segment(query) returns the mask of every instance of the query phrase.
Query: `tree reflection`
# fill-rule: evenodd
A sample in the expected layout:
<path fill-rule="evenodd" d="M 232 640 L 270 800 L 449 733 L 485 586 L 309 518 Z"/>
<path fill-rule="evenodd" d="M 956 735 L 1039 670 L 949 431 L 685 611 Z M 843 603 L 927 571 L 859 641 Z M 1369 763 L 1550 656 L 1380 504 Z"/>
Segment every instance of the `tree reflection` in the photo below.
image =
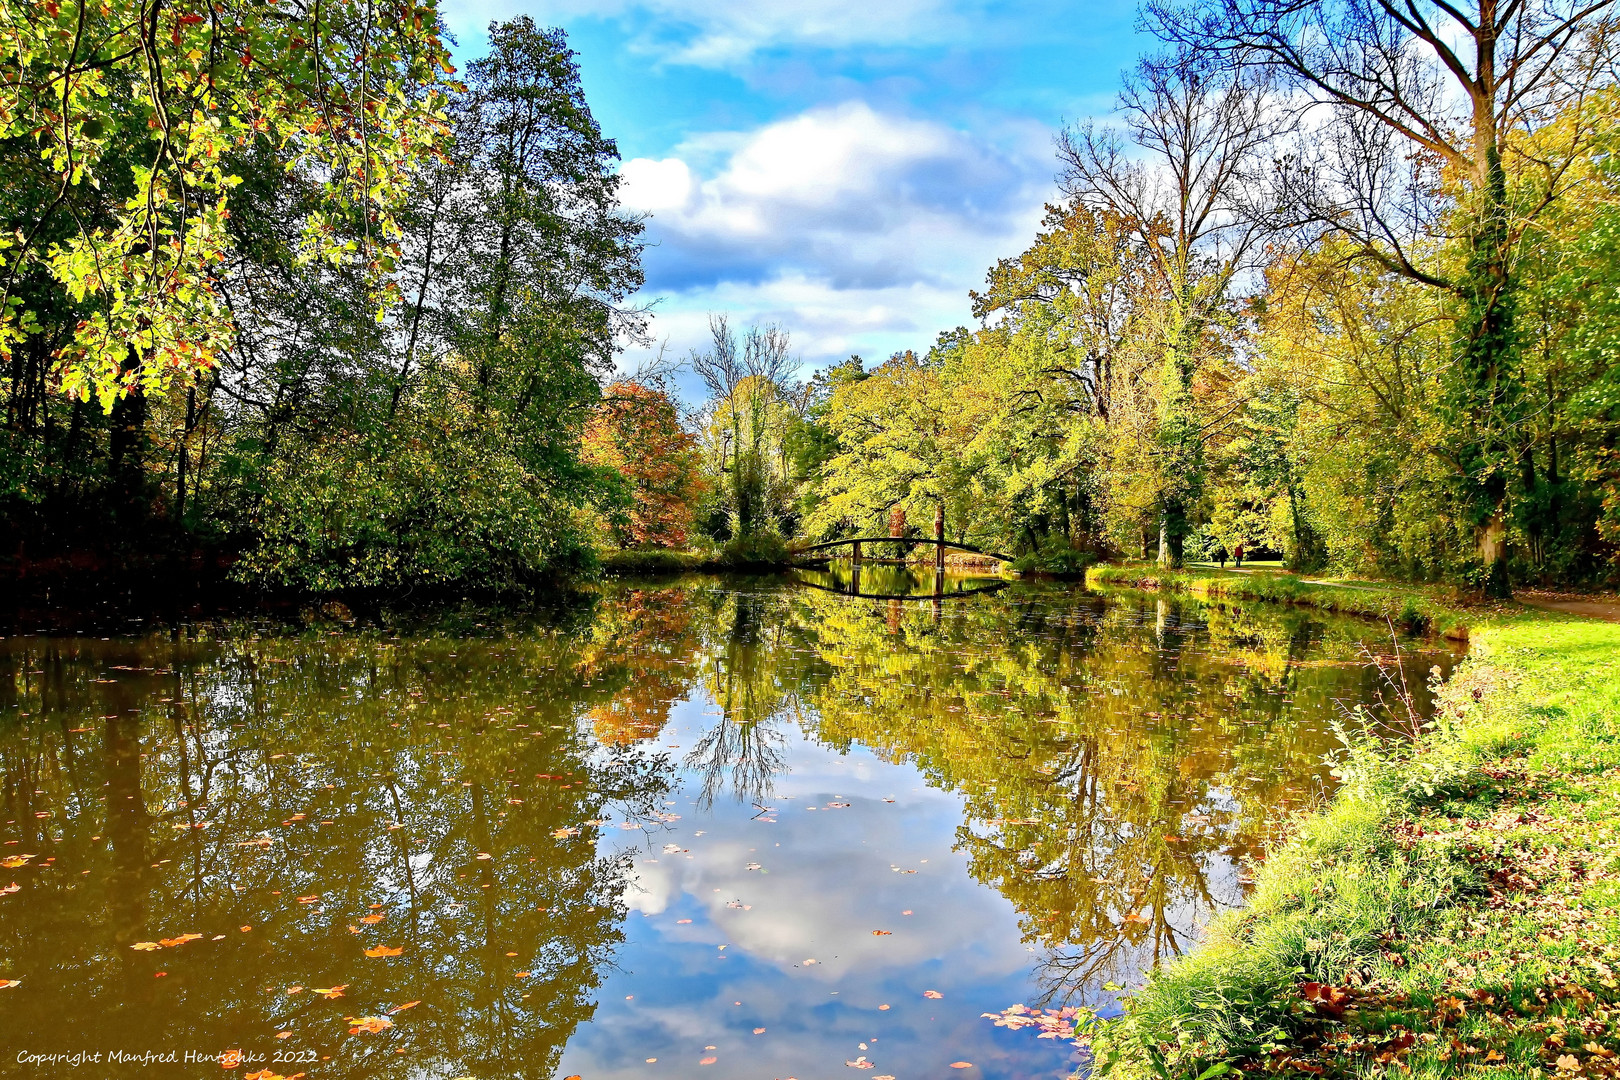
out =
<path fill-rule="evenodd" d="M 7 999 L 7 1033 L 29 1050 L 80 1049 L 91 1031 L 104 1049 L 313 1051 L 340 1075 L 369 1076 L 400 1060 L 410 1074 L 550 1076 L 568 1035 L 593 1012 L 592 993 L 621 934 L 627 860 L 597 853 L 595 824 L 611 815 L 653 818 L 670 783 L 667 760 L 596 749 L 574 722 L 626 688 L 633 657 L 583 659 L 589 643 L 567 635 L 397 638 L 371 633 L 257 639 L 238 628 L 198 642 L 5 641 L 9 716 L 0 754 L 8 819 L 6 853 L 32 854 L 0 919 L 0 961 L 11 975 L 46 991 Z M 351 1038 L 344 1017 L 377 1015 L 412 1000 L 421 1002 L 389 1029 Z M 151 950 L 130 947 L 192 932 L 203 939 Z M 401 949 L 399 957 L 367 957 L 377 945 Z"/>
<path fill-rule="evenodd" d="M 314 1050 L 326 1075 L 551 1076 L 570 1032 L 594 1014 L 593 993 L 622 936 L 629 862 L 598 841 L 602 827 L 661 820 L 674 766 L 653 748 L 678 700 L 691 696 L 712 704 L 715 716 L 685 757 L 705 806 L 725 795 L 766 803 L 795 731 L 842 750 L 859 743 L 963 798 L 966 815 L 955 836 L 973 876 L 1015 905 L 1025 941 L 1040 951 L 1039 978 L 1053 1000 L 1082 1000 L 1184 950 L 1213 913 L 1242 900 L 1242 862 L 1263 852 L 1280 818 L 1323 793 L 1337 699 L 1371 700 L 1375 674 L 1356 653 L 1366 627 L 1164 601 L 1110 602 L 1029 586 L 936 609 L 811 591 L 711 585 L 605 589 L 590 611 L 529 627 L 461 614 L 435 625 L 262 632 L 252 625 L 205 626 L 134 641 L 14 638 L 0 642 L 0 792 L 4 848 L 20 891 L 0 898 L 0 973 L 34 990 L 5 999 L 7 1031 L 32 1050 L 75 1049 L 92 1030 L 109 1049 Z M 417 1000 L 390 1028 L 351 1036 L 344 1017 L 379 1016 Z M 136 950 L 187 933 L 202 940 Z"/>

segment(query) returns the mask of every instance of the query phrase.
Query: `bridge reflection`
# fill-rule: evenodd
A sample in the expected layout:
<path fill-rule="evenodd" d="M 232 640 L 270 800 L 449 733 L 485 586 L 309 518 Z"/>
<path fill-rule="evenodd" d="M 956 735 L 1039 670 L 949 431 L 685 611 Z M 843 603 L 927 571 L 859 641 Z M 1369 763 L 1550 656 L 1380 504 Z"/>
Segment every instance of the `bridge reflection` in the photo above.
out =
<path fill-rule="evenodd" d="M 932 569 L 920 571 L 909 566 L 860 564 L 839 562 L 816 568 L 797 568 L 792 575 L 800 584 L 830 592 L 873 600 L 920 601 L 955 599 L 999 590 L 1009 584 L 1006 580 L 988 575 L 956 574 Z"/>

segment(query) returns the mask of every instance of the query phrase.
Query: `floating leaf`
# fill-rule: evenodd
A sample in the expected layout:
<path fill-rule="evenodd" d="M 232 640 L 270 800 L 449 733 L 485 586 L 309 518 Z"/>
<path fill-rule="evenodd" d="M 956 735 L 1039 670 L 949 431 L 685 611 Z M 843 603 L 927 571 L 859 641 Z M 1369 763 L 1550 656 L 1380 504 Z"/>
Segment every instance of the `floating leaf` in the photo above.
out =
<path fill-rule="evenodd" d="M 941 999 L 945 995 L 935 990 L 927 990 L 923 992 L 923 997 L 931 999 Z"/>
<path fill-rule="evenodd" d="M 0 980 L 0 988 L 11 988 L 20 985 L 21 980 L 13 979 Z"/>
<path fill-rule="evenodd" d="M 193 940 L 199 940 L 204 936 L 199 933 L 186 933 L 173 938 L 169 938 L 161 939 L 159 944 L 164 947 L 175 947 Z"/>
<path fill-rule="evenodd" d="M 26 865 L 35 855 L 22 855 L 8 857 L 0 861 L 0 866 L 7 868 L 17 868 Z"/>
<path fill-rule="evenodd" d="M 136 951 L 156 951 L 163 947 L 157 942 L 138 942 L 129 946 Z"/>
<path fill-rule="evenodd" d="M 699 1064 L 705 1066 L 714 1064 L 717 1060 L 717 1057 L 709 1056 L 704 1058 L 700 1059 Z"/>
<path fill-rule="evenodd" d="M 362 1033 L 376 1033 L 393 1026 L 392 1021 L 383 1016 L 374 1016 L 357 1019 L 352 1017 L 344 1018 L 352 1025 L 349 1031 L 351 1035 Z"/>
<path fill-rule="evenodd" d="M 20 890 L 20 885 L 14 882 L 7 886 L 0 889 L 0 895 L 4 895 L 16 892 Z"/>
<path fill-rule="evenodd" d="M 365 956 L 373 958 L 399 956 L 402 952 L 402 947 L 377 946 L 364 951 Z"/>
<path fill-rule="evenodd" d="M 958 1069 L 967 1069 L 973 1067 L 972 1063 L 964 1061 L 958 1061 L 950 1064 L 949 1068 Z"/>
<path fill-rule="evenodd" d="M 389 1015 L 393 1015 L 414 1007 L 420 1004 L 420 1000 L 414 1000 L 395 1007 L 389 1010 Z"/>
<path fill-rule="evenodd" d="M 384 920 L 384 915 L 372 914 L 362 917 L 359 922 L 369 925 L 373 925 Z"/>
<path fill-rule="evenodd" d="M 329 988 L 312 988 L 311 992 L 322 996 L 328 999 L 333 999 L 344 996 L 343 991 L 347 988 L 349 984 L 344 984 Z"/>
<path fill-rule="evenodd" d="M 892 932 L 884 930 L 873 930 L 871 932 L 872 936 L 892 936 Z"/>

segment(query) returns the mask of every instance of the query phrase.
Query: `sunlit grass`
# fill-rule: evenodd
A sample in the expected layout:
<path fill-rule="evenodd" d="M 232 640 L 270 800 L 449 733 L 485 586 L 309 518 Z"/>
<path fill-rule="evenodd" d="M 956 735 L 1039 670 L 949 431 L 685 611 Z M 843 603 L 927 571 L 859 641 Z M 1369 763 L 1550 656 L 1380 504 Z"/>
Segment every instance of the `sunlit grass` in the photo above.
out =
<path fill-rule="evenodd" d="M 1352 735 L 1341 766 L 1348 782 L 1330 805 L 1300 821 L 1292 838 L 1259 871 L 1251 906 L 1218 922 L 1203 947 L 1154 975 L 1098 1049 L 1127 1073 L 1194 1077 L 1223 1068 L 1293 1074 L 1451 1076 L 1488 1070 L 1492 1075 L 1615 1075 L 1620 1015 L 1620 882 L 1620 626 L 1556 615 L 1493 617 L 1471 627 L 1472 654 L 1445 689 L 1442 720 L 1413 747 L 1382 751 Z"/>

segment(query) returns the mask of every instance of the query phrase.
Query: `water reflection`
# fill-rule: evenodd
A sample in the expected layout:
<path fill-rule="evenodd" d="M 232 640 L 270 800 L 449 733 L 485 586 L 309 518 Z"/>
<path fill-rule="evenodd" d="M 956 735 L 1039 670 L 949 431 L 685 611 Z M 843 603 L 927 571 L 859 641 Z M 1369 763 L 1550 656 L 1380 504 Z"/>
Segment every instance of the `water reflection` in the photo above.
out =
<path fill-rule="evenodd" d="M 612 589 L 574 617 L 529 625 L 473 612 L 424 625 L 195 626 L 176 636 L 115 640 L 26 637 L 0 641 L 0 796 L 4 802 L 0 927 L 1 1051 L 249 1049 L 277 1074 L 509 1076 L 684 1074 L 712 1055 L 704 1075 L 808 1075 L 865 1055 L 892 1073 L 967 1058 L 992 1075 L 1063 1075 L 1061 1052 L 977 1023 L 978 1013 L 1037 996 L 1091 1001 L 1189 944 L 1212 913 L 1242 901 L 1244 860 L 1262 852 L 1283 816 L 1326 791 L 1332 719 L 1347 706 L 1374 699 L 1376 676 L 1358 652 L 1376 628 L 1272 612 L 1090 597 L 1068 588 L 1025 585 L 943 609 L 765 584 Z M 1439 657 L 1408 655 L 1417 683 Z M 104 1075 L 154 1075 L 144 1067 L 107 1066 Z"/>
<path fill-rule="evenodd" d="M 793 576 L 798 583 L 816 589 L 873 599 L 916 600 L 959 598 L 998 590 L 1006 586 L 1007 581 L 994 575 L 937 571 L 930 568 L 888 563 L 856 563 L 849 561 L 833 561 L 825 564 L 794 569 Z"/>

